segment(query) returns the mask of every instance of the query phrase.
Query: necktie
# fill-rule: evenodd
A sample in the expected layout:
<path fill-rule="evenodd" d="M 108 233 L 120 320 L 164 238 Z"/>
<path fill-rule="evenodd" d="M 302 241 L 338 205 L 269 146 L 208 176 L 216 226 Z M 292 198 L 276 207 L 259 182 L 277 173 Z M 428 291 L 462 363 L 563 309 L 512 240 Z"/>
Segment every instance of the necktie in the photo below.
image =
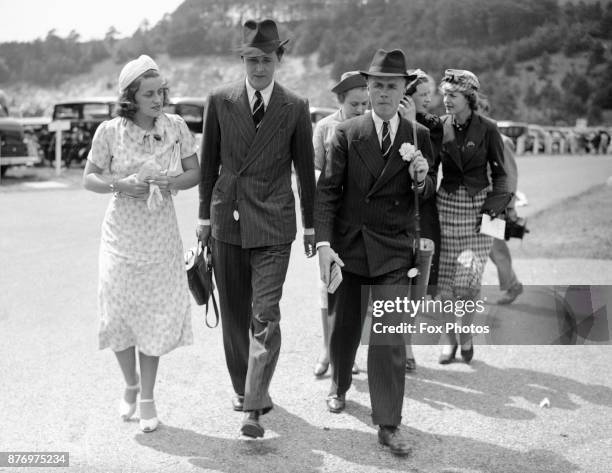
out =
<path fill-rule="evenodd" d="M 381 149 L 383 157 L 385 160 L 388 158 L 391 148 L 392 142 L 391 144 L 391 139 L 389 125 L 389 121 L 384 121 L 382 129 L 382 147 Z"/>
<path fill-rule="evenodd" d="M 253 107 L 253 119 L 256 129 L 258 129 L 264 115 L 264 103 L 260 91 L 255 91 L 255 101 Z"/>

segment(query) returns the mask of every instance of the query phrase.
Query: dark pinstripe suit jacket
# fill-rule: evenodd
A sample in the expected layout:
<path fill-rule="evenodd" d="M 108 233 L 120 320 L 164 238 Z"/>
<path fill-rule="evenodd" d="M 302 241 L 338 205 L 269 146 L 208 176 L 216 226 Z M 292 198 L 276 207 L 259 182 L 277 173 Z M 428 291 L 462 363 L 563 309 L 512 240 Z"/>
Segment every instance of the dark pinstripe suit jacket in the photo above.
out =
<path fill-rule="evenodd" d="M 291 186 L 292 162 L 297 174 L 303 225 L 307 228 L 313 227 L 313 211 L 315 186 L 312 135 L 308 102 L 276 83 L 263 119 L 257 133 L 253 121 L 244 79 L 238 82 L 215 90 L 208 97 L 203 128 L 199 218 L 211 220 L 213 238 L 224 242 L 250 248 L 288 243 L 295 239 L 296 228 L 295 202 Z M 239 213 L 239 221 L 233 218 L 235 208 Z"/>
<path fill-rule="evenodd" d="M 344 270 L 372 278 L 409 265 L 411 261 L 413 237 L 410 232 L 414 203 L 414 197 L 407 163 L 400 158 L 399 149 L 404 142 L 413 143 L 411 122 L 402 117 L 393 143 L 391 154 L 386 163 L 383 159 L 372 116 L 369 112 L 364 115 L 346 121 L 338 125 L 326 165 L 318 182 L 315 203 L 315 229 L 317 241 L 329 241 L 345 264 Z M 436 190 L 436 177 L 433 164 L 431 145 L 427 128 L 417 124 L 418 147 L 429 161 L 430 169 L 422 196 L 427 197 Z"/>

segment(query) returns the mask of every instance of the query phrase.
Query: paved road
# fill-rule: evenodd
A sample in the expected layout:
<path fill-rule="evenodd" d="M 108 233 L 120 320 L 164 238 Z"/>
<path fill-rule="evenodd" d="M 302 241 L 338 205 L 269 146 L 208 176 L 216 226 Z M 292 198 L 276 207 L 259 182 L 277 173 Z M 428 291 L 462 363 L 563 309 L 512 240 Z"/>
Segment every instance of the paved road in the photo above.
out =
<path fill-rule="evenodd" d="M 475 362 L 470 366 L 458 363 L 443 368 L 436 363 L 437 349 L 429 346 L 415 347 L 419 371 L 407 379 L 403 421 L 416 449 L 411 459 L 395 459 L 376 445 L 375 431 L 370 424 L 366 374 L 357 375 L 345 414 L 328 415 L 323 404 L 329 380 L 314 380 L 310 372 L 321 342 L 313 261 L 304 258 L 295 244 L 282 305 L 283 347 L 271 392 L 277 407 L 264 419 L 268 432 L 264 441 L 247 442 L 236 439 L 240 416 L 229 409 L 231 387 L 224 364 L 219 329 L 205 329 L 200 308 L 194 307 L 195 345 L 176 350 L 162 359 L 156 396 L 163 425 L 155 434 L 140 434 L 136 422 L 122 423 L 115 418 L 115 406 L 122 387 L 112 353 L 96 350 L 96 276 L 99 229 L 108 198 L 71 187 L 69 178 L 67 189 L 33 190 L 16 183 L 0 192 L 0 399 L 0 451 L 70 451 L 72 467 L 68 471 L 99 472 L 284 471 L 307 472 L 332 471 L 495 472 L 609 472 L 612 461 L 612 381 L 609 375 L 612 347 L 547 347 L 476 346 Z M 521 188 L 528 196 L 530 213 L 606 180 L 612 173 L 612 159 L 597 157 L 567 158 L 520 158 Z M 185 245 L 193 244 L 196 191 L 181 192 L 175 201 Z M 589 284 L 587 270 L 568 282 Z M 520 303 L 526 312 L 537 311 L 528 298 Z M 538 406 L 545 396 L 552 402 L 549 410 Z M 608 273 L 597 280 L 612 284 L 612 274 Z M 360 365 L 365 366 L 365 349 L 357 354 Z M 547 166 L 554 159 L 558 166 Z"/>

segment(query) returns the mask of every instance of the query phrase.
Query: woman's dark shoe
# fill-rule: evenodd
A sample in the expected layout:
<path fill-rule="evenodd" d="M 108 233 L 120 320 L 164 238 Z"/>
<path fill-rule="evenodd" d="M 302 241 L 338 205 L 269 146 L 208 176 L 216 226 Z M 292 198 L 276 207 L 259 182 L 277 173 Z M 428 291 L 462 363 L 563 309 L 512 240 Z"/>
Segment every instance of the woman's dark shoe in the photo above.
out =
<path fill-rule="evenodd" d="M 328 370 L 330 364 L 328 360 L 327 362 L 318 361 L 315 366 L 313 373 L 316 377 L 320 377 L 326 374 Z"/>
<path fill-rule="evenodd" d="M 439 364 L 448 364 L 452 362 L 455 359 L 456 353 L 458 346 L 459 345 L 455 344 L 452 349 L 451 353 L 447 354 L 442 352 L 439 356 Z"/>
<path fill-rule="evenodd" d="M 521 282 L 516 282 L 511 288 L 506 291 L 505 295 L 500 298 L 497 302 L 498 305 L 507 305 L 512 303 L 519 295 L 523 293 L 523 286 Z"/>
<path fill-rule="evenodd" d="M 468 364 L 469 364 L 473 357 L 474 351 L 473 342 L 471 346 L 468 350 L 464 350 L 462 346 L 461 351 L 461 356 L 464 362 Z"/>
<path fill-rule="evenodd" d="M 416 362 L 414 358 L 407 358 L 406 361 L 406 372 L 414 372 L 416 369 Z"/>

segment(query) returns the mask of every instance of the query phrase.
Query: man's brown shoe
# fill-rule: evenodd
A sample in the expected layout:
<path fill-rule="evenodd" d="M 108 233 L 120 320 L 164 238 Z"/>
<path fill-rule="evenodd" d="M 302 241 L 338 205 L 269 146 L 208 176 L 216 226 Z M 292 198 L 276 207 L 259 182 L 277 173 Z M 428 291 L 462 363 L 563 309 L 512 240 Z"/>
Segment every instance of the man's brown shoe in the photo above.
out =
<path fill-rule="evenodd" d="M 245 413 L 245 414 L 240 431 L 242 435 L 253 438 L 263 437 L 265 431 L 263 427 L 259 422 L 260 412 L 258 411 L 249 411 Z"/>
<path fill-rule="evenodd" d="M 407 439 L 403 435 L 398 427 L 380 426 L 379 428 L 378 435 L 379 443 L 389 447 L 391 452 L 392 453 L 399 456 L 405 456 L 410 454 L 412 450 Z"/>
<path fill-rule="evenodd" d="M 329 411 L 333 413 L 338 413 L 342 412 L 345 408 L 346 403 L 344 394 L 341 395 L 333 394 L 327 397 L 326 401 Z"/>

